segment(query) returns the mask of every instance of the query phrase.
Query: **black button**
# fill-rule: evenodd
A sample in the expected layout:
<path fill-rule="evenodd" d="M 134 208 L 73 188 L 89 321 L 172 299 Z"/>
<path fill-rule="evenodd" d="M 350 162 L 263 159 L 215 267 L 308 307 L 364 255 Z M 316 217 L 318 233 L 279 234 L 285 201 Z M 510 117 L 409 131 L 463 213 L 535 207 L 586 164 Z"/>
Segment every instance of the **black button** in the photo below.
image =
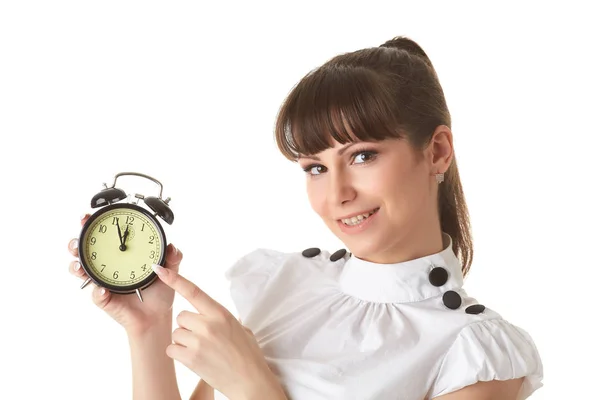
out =
<path fill-rule="evenodd" d="M 462 300 L 460 296 L 457 292 L 453 291 L 449 291 L 445 292 L 443 296 L 443 302 L 446 307 L 453 310 L 459 308 L 462 302 Z"/>
<path fill-rule="evenodd" d="M 347 251 L 345 249 L 341 249 L 337 251 L 330 256 L 330 261 L 334 262 L 339 260 L 340 259 L 345 255 Z"/>
<path fill-rule="evenodd" d="M 435 267 L 430 271 L 429 276 L 429 280 L 431 284 L 438 287 L 444 285 L 448 280 L 448 273 L 445 268 L 439 267 Z"/>
<path fill-rule="evenodd" d="M 303 251 L 302 254 L 305 257 L 311 258 L 317 256 L 322 251 L 318 248 L 310 248 Z"/>
<path fill-rule="evenodd" d="M 466 308 L 465 312 L 469 314 L 479 314 L 483 312 L 485 310 L 485 306 L 480 304 L 474 304 L 476 305 L 472 305 Z"/>

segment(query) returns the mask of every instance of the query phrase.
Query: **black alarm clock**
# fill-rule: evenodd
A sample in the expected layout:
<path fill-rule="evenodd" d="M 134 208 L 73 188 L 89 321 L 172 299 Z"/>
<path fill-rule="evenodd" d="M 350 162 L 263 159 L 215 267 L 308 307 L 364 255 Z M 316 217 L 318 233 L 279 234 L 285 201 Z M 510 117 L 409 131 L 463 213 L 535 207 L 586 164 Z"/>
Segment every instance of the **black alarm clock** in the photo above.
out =
<path fill-rule="evenodd" d="M 174 220 L 174 215 L 169 205 L 170 198 L 162 199 L 163 185 L 157 180 L 147 175 L 134 172 L 123 172 L 116 175 L 112 186 L 108 187 L 104 183 L 104 189 L 91 199 L 91 208 L 100 208 L 85 222 L 79 237 L 79 256 L 81 264 L 89 278 L 81 285 L 82 289 L 91 282 L 114 293 L 123 294 L 137 293 L 138 298 L 143 302 L 141 291 L 153 283 L 157 277 L 151 267 L 153 263 L 162 265 L 166 257 L 167 239 L 159 218 L 171 226 Z M 132 175 L 148 179 L 159 185 L 160 189 L 158 197 L 134 194 L 135 200 L 129 203 L 126 199 L 132 198 L 123 190 L 115 187 L 118 177 Z"/>

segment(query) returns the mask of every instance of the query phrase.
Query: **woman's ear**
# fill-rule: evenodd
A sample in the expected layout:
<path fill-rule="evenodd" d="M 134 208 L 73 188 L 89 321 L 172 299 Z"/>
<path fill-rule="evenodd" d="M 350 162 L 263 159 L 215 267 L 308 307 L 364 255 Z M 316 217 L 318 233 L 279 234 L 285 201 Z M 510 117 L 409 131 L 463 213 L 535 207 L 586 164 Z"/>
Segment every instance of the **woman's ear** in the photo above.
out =
<path fill-rule="evenodd" d="M 453 159 L 453 136 L 451 130 L 445 125 L 439 125 L 436 129 L 432 136 L 428 150 L 432 168 L 432 174 L 439 173 L 443 173 L 447 171 Z"/>

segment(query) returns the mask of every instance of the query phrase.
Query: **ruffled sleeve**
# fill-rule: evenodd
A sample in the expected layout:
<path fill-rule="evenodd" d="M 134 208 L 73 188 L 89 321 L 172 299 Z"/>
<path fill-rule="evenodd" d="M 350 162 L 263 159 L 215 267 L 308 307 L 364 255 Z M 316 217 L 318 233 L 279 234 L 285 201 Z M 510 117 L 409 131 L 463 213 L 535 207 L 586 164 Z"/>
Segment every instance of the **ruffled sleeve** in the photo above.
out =
<path fill-rule="evenodd" d="M 257 249 L 245 255 L 232 265 L 225 273 L 226 279 L 230 281 L 230 289 L 231 297 L 242 321 L 245 321 L 249 313 L 265 292 L 269 283 L 272 279 L 274 272 L 281 256 L 279 252 L 267 249 Z"/>
<path fill-rule="evenodd" d="M 463 328 L 442 361 L 440 370 L 431 392 L 432 398 L 453 392 L 462 388 L 480 381 L 503 380 L 525 377 L 519 400 L 525 399 L 542 386 L 543 368 L 537 348 L 528 333 L 504 320 L 500 319 L 478 321 Z"/>

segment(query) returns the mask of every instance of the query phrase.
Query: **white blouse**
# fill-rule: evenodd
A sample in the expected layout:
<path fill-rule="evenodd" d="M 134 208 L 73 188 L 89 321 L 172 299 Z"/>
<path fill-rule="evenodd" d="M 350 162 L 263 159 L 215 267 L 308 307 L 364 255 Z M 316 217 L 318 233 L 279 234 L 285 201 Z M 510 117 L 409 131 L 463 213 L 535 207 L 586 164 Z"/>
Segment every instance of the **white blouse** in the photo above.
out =
<path fill-rule="evenodd" d="M 436 254 L 396 264 L 378 264 L 361 260 L 342 249 L 332 254 L 318 249 L 308 249 L 303 252 L 285 253 L 268 249 L 258 249 L 244 256 L 225 272 L 230 281 L 232 298 L 244 325 L 253 331 L 267 361 L 291 400 L 334 399 L 355 400 L 417 400 L 430 399 L 455 391 L 478 381 L 501 380 L 525 377 L 521 399 L 525 399 L 542 386 L 543 367 L 540 357 L 532 339 L 525 331 L 503 319 L 498 313 L 479 304 L 464 291 L 460 262 L 454 253 L 450 236 L 444 233 L 444 250 Z"/>

